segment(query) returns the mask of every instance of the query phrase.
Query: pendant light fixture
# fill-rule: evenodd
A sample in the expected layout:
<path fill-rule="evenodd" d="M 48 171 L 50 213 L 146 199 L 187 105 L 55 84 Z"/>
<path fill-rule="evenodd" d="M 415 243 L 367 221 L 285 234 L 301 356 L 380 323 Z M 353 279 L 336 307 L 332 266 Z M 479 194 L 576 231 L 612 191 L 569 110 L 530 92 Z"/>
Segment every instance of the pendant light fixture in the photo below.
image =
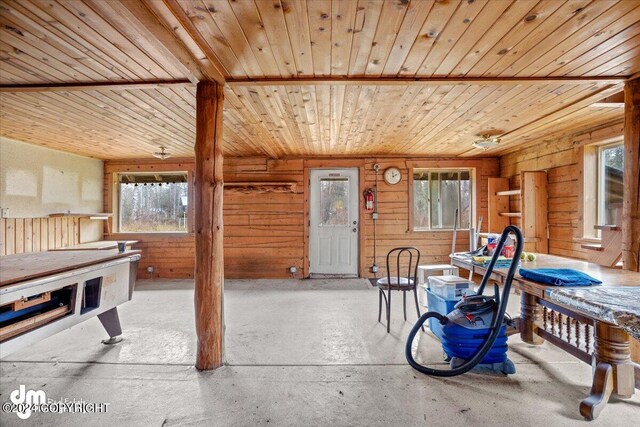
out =
<path fill-rule="evenodd" d="M 164 146 L 160 146 L 160 150 L 159 152 L 155 152 L 154 151 L 153 156 L 162 160 L 165 160 L 172 156 L 171 155 L 171 154 L 165 151 L 165 147 Z"/>
<path fill-rule="evenodd" d="M 487 149 L 495 147 L 499 144 L 500 140 L 500 138 L 496 136 L 485 135 L 481 135 L 482 139 L 474 141 L 472 144 L 473 147 L 483 149 Z"/>

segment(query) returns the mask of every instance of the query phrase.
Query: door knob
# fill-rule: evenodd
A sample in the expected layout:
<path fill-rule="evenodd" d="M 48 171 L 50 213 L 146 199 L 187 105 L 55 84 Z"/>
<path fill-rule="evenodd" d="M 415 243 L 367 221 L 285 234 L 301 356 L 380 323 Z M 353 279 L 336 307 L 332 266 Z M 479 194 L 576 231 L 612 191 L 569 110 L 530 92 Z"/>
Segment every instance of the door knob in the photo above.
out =
<path fill-rule="evenodd" d="M 357 232 L 357 228 L 354 227 L 352 230 L 353 232 Z"/>

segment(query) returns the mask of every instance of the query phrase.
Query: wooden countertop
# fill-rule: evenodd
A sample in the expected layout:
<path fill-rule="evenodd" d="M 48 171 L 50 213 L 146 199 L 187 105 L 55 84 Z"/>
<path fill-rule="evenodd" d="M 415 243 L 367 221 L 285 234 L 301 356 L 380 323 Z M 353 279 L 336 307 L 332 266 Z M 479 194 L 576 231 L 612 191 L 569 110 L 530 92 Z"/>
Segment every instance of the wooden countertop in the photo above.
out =
<path fill-rule="evenodd" d="M 640 286 L 640 273 L 628 271 L 621 269 L 608 268 L 593 263 L 551 255 L 543 254 L 536 254 L 536 261 L 522 261 L 519 266 L 526 269 L 545 268 L 565 268 L 577 270 L 585 273 L 603 282 L 602 286 Z M 539 288 L 545 288 L 557 289 L 557 286 L 549 286 L 526 280 L 516 273 L 515 280 L 522 284 L 532 284 Z M 472 265 L 472 258 L 461 258 L 454 255 L 454 264 L 459 263 L 464 267 Z M 508 268 L 495 268 L 493 272 L 502 276 L 506 275 Z M 476 271 L 485 271 L 484 267 L 473 265 Z"/>
<path fill-rule="evenodd" d="M 50 251 L 67 251 L 90 250 L 104 250 L 117 249 L 118 241 L 97 241 L 93 242 L 89 242 L 60 248 L 50 249 Z M 128 247 L 139 242 L 138 240 L 126 240 L 125 242 L 127 247 Z"/>
<path fill-rule="evenodd" d="M 126 257 L 131 255 L 141 253 L 137 250 L 132 250 L 119 253 L 115 250 L 89 250 L 85 251 L 53 252 L 43 252 L 12 255 L 0 257 L 0 288 L 27 280 L 39 278 L 84 267 L 91 265 Z"/>

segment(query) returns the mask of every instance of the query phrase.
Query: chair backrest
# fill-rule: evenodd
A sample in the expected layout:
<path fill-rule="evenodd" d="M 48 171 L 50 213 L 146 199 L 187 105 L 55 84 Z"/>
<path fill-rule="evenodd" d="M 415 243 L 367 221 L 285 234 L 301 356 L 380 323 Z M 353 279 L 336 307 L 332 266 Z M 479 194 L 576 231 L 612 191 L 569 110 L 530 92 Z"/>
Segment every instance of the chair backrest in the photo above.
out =
<path fill-rule="evenodd" d="M 414 284 L 417 284 L 416 279 L 420 256 L 420 251 L 414 247 L 398 247 L 389 251 L 386 258 L 387 277 L 388 283 L 392 283 L 392 276 L 397 278 L 397 283 L 401 283 L 400 278 L 406 278 L 412 280 Z M 401 265 L 403 260 L 408 261 L 407 265 Z M 395 267 L 394 271 L 396 275 L 392 275 L 392 267 Z M 403 271 L 407 273 L 406 275 L 402 274 Z"/>

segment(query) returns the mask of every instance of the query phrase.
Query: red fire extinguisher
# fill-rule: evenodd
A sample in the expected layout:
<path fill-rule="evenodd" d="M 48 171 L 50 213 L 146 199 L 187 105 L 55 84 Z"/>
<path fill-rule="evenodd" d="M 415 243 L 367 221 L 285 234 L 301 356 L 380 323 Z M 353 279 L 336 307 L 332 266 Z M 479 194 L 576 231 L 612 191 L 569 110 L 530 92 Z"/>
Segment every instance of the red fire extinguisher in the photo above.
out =
<path fill-rule="evenodd" d="M 374 209 L 374 194 L 371 188 L 364 190 L 365 206 L 365 210 L 368 211 L 373 211 Z"/>

